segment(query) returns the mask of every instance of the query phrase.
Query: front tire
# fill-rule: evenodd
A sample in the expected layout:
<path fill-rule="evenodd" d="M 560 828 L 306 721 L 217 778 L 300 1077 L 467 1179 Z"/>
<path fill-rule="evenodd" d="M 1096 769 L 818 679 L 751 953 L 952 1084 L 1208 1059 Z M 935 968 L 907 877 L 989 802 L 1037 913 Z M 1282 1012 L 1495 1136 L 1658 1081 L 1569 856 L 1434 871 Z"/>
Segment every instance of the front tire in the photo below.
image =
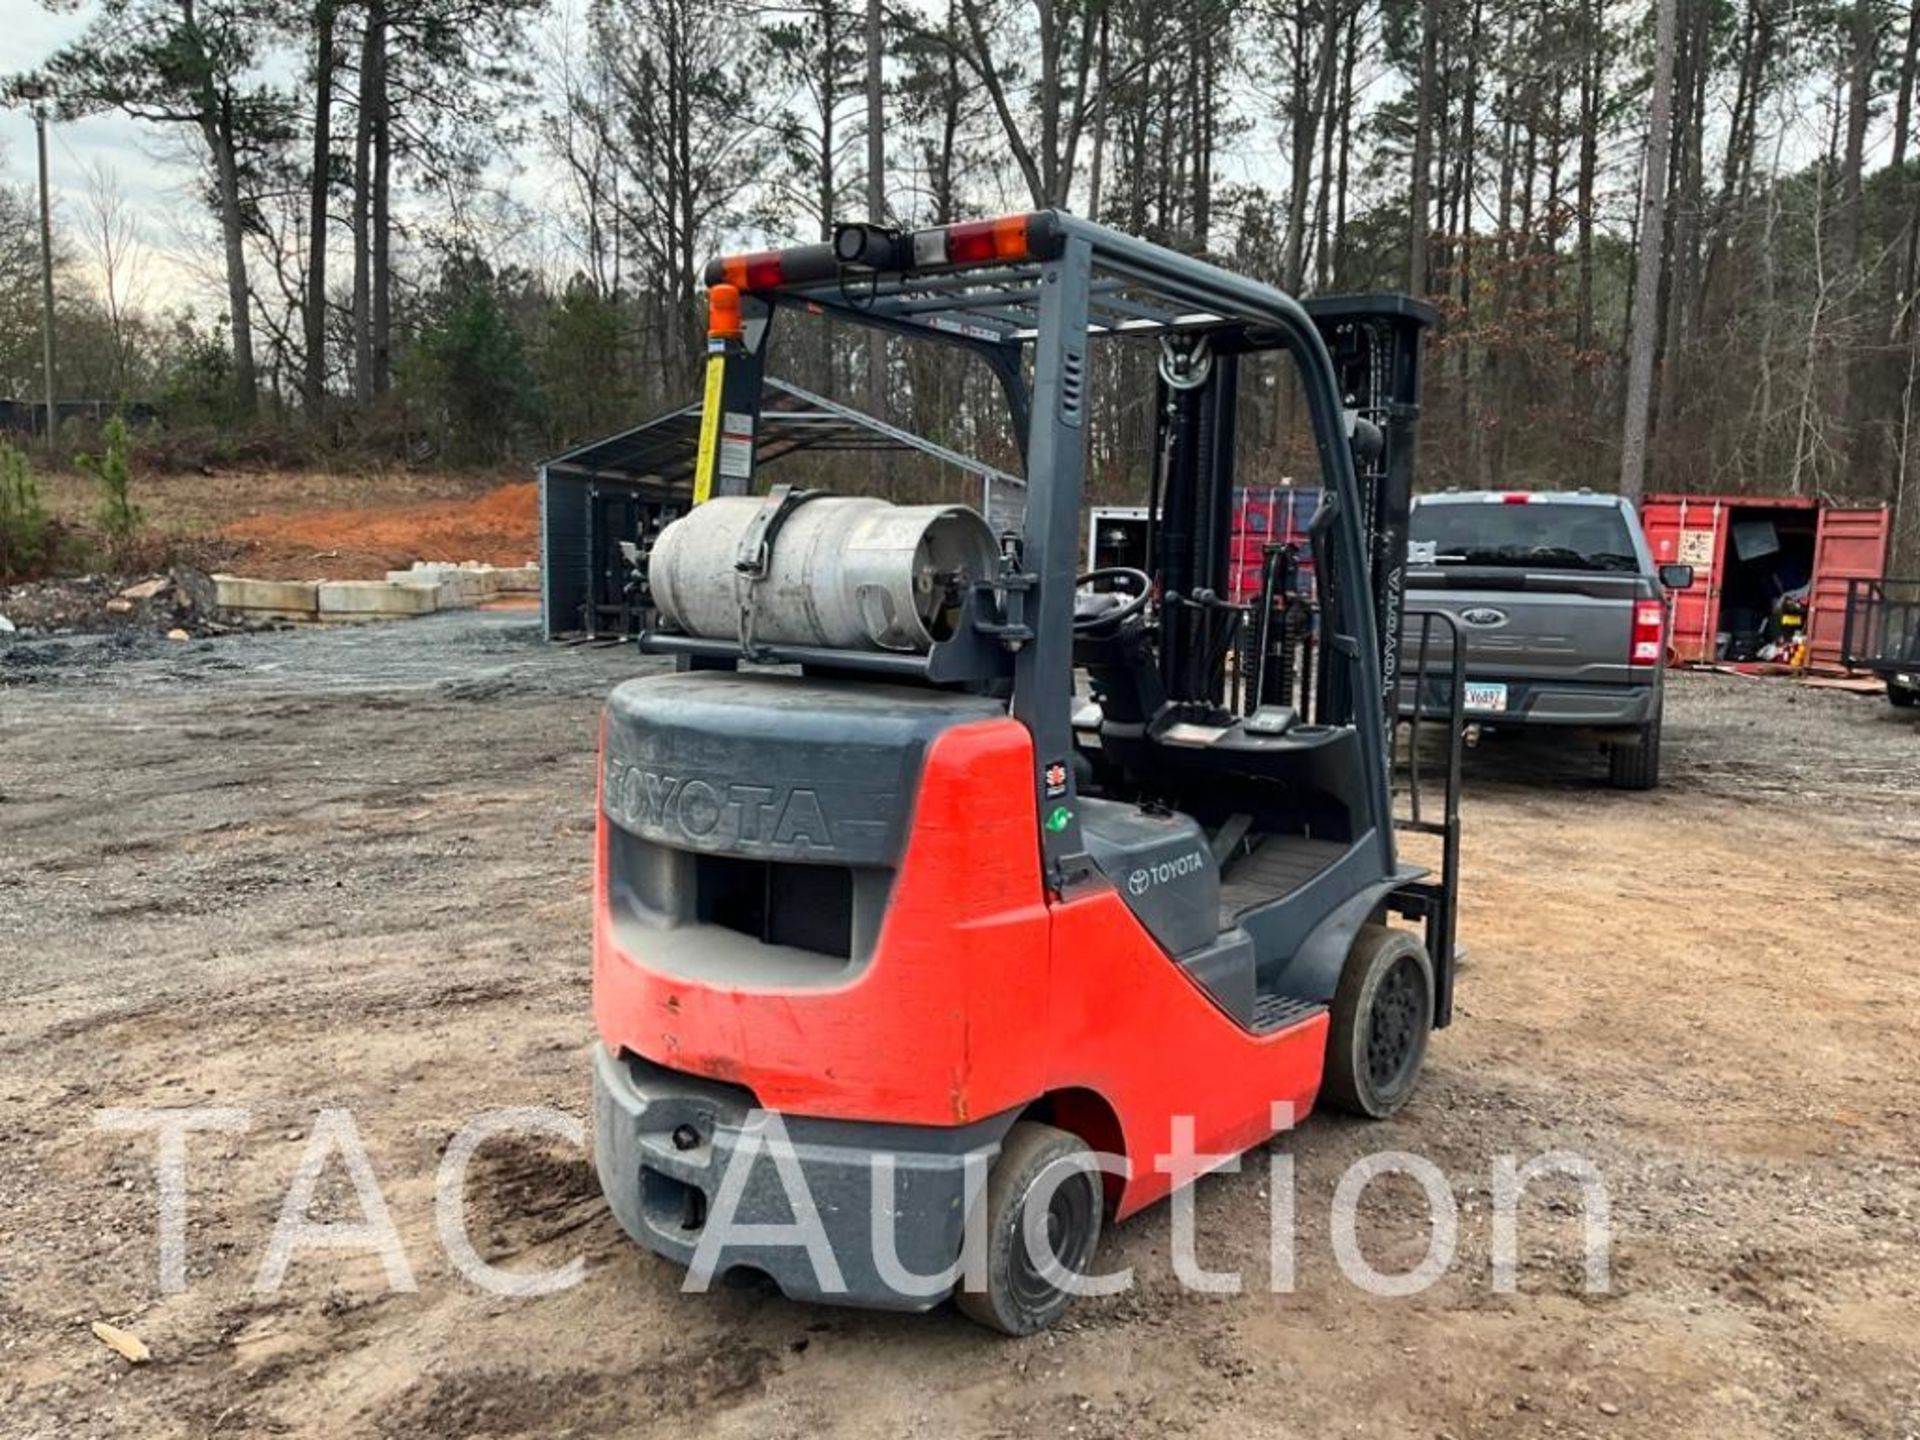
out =
<path fill-rule="evenodd" d="M 1900 685 L 1891 679 L 1887 680 L 1887 696 L 1892 705 L 1901 709 L 1911 708 L 1920 703 L 1920 692 Z"/>
<path fill-rule="evenodd" d="M 1022 1120 L 1010 1129 L 988 1179 L 986 1192 L 984 1288 L 973 1288 L 970 1266 L 953 1298 L 960 1312 L 981 1325 L 1015 1337 L 1033 1334 L 1057 1320 L 1075 1298 L 1044 1275 L 1026 1243 L 1024 1218 L 1028 1201 L 1042 1181 L 1056 1180 L 1046 1214 L 1045 1231 L 1058 1265 L 1073 1274 L 1085 1274 L 1098 1247 L 1103 1221 L 1103 1187 L 1090 1150 L 1076 1135 L 1044 1124 Z M 1059 1166 L 1073 1172 L 1060 1177 Z"/>
<path fill-rule="evenodd" d="M 1333 1001 L 1323 1090 L 1335 1107 L 1364 1118 L 1383 1119 L 1395 1113 L 1411 1098 L 1419 1079 L 1434 1019 L 1435 987 L 1432 964 L 1423 944 L 1411 933 L 1376 923 L 1361 926 L 1345 962 Z"/>
<path fill-rule="evenodd" d="M 1661 753 L 1661 723 L 1657 720 L 1644 729 L 1639 744 L 1613 746 L 1608 749 L 1608 778 L 1610 786 L 1617 789 L 1644 791 L 1655 789 L 1659 780 Z"/>

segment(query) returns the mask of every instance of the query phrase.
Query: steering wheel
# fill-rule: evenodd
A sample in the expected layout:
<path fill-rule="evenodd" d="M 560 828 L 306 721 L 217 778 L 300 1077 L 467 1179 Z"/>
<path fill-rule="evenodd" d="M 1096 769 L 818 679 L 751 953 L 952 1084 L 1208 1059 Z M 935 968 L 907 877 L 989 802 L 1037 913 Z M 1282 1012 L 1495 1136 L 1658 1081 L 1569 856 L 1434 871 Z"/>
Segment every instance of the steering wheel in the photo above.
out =
<path fill-rule="evenodd" d="M 1116 625 L 1134 617 L 1144 609 L 1152 597 L 1153 579 L 1146 571 L 1130 567 L 1102 567 L 1082 574 L 1075 580 L 1076 591 L 1101 580 L 1123 582 L 1132 593 L 1127 602 L 1118 608 L 1075 616 L 1072 628 L 1077 632 L 1084 632 Z"/>

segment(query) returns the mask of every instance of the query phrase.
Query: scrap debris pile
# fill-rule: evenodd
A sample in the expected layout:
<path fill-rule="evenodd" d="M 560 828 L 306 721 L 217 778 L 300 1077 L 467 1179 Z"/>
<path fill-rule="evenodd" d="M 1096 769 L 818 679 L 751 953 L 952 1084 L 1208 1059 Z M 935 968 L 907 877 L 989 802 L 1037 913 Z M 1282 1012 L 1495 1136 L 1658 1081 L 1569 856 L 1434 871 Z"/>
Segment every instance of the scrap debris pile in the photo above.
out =
<path fill-rule="evenodd" d="M 190 566 L 176 565 L 167 571 L 142 578 L 97 574 L 41 580 L 0 588 L 0 634 L 57 635 L 133 629 L 156 632 L 181 640 L 240 629 L 222 618 L 212 577 Z"/>

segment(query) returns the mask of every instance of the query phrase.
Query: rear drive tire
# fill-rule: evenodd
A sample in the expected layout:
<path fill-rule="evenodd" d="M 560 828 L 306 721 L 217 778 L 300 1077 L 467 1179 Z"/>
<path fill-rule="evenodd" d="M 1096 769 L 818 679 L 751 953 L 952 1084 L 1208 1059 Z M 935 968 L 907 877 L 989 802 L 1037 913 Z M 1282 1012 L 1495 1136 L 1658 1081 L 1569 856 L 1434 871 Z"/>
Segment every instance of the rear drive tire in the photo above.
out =
<path fill-rule="evenodd" d="M 1911 708 L 1920 703 L 1920 692 L 1899 685 L 1891 679 L 1887 682 L 1887 694 L 1892 705 L 1899 708 Z"/>
<path fill-rule="evenodd" d="M 1397 1112 L 1410 1098 L 1418 1083 L 1433 1023 L 1435 999 L 1432 963 L 1422 943 L 1414 934 L 1379 924 L 1366 924 L 1358 931 L 1343 968 L 1333 1000 L 1323 1092 L 1336 1108 L 1367 1118 L 1383 1119 Z"/>
<path fill-rule="evenodd" d="M 953 1298 L 960 1312 L 981 1325 L 1015 1337 L 1033 1334 L 1054 1322 L 1075 1298 L 1041 1273 L 1027 1246 L 1023 1227 L 1026 1202 L 1042 1179 L 1062 1165 L 1072 1170 L 1054 1189 L 1046 1218 L 1046 1232 L 1059 1265 L 1073 1274 L 1085 1274 L 1097 1249 L 1102 1229 L 1104 1194 L 1099 1172 L 1092 1167 L 1092 1152 L 1076 1135 L 1044 1124 L 1022 1120 L 1010 1129 L 988 1178 L 985 1197 L 985 1289 L 969 1289 L 965 1272 Z"/>
<path fill-rule="evenodd" d="M 1610 746 L 1608 752 L 1608 778 L 1610 786 L 1616 789 L 1646 791 L 1657 787 L 1660 773 L 1661 727 L 1659 720 L 1643 729 L 1639 744 Z"/>

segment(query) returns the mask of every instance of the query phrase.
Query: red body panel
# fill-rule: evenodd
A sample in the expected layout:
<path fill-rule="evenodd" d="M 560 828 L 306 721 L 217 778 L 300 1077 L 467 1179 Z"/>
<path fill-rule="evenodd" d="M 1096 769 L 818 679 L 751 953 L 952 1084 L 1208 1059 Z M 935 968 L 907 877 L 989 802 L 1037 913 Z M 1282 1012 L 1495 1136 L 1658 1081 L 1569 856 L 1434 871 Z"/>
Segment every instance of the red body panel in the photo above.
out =
<path fill-rule="evenodd" d="M 1049 1056 L 1047 1089 L 1085 1088 L 1103 1097 L 1119 1120 L 1131 1172 L 1121 1190 L 1121 1217 L 1168 1194 L 1174 1176 L 1154 1170 L 1153 1158 L 1168 1151 L 1173 1117 L 1192 1116 L 1198 1153 L 1235 1155 L 1274 1134 L 1273 1104 L 1286 1101 L 1296 1121 L 1306 1116 L 1317 1094 L 1324 1066 L 1327 1020 L 1325 1013 L 1267 1036 L 1253 1036 L 1223 1012 L 1161 951 L 1114 890 L 1106 888 L 1052 909 L 1052 1023 L 1045 1041 Z"/>
<path fill-rule="evenodd" d="M 1272 1103 L 1287 1102 L 1303 1118 L 1319 1088 L 1324 1055 L 1325 1015 L 1257 1038 L 1228 1017 L 1164 954 L 1111 888 L 1050 904 L 1040 877 L 1030 737 L 1020 723 L 1007 718 L 959 725 L 941 734 L 926 754 L 911 831 L 873 956 L 848 982 L 833 988 L 742 989 L 704 984 L 653 970 L 618 942 L 605 880 L 607 818 L 600 810 L 595 882 L 594 1009 L 602 1042 L 678 1070 L 744 1085 L 769 1109 L 827 1118 L 942 1126 L 965 1124 L 1063 1090 L 1091 1091 L 1117 1118 L 1132 1172 L 1118 1195 L 1123 1216 L 1167 1193 L 1172 1177 L 1155 1172 L 1152 1158 L 1168 1149 L 1172 1116 L 1191 1115 L 1200 1152 L 1237 1153 L 1272 1134 Z"/>

